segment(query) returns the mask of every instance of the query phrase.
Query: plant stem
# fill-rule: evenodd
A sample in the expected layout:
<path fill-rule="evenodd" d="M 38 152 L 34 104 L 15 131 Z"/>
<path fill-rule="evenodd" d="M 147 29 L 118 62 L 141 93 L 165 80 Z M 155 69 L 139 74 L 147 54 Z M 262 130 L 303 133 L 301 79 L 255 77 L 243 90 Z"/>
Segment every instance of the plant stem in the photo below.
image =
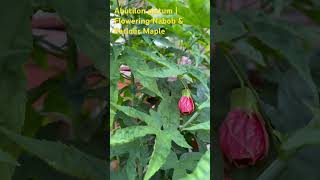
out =
<path fill-rule="evenodd" d="M 185 53 L 189 48 L 193 48 L 191 47 L 196 43 L 199 38 L 197 38 L 192 42 L 191 42 L 190 46 L 185 48 L 184 51 Z"/>
<path fill-rule="evenodd" d="M 186 123 L 181 126 L 180 125 L 180 129 L 183 129 L 184 128 L 195 120 L 200 114 L 199 110 L 198 112 L 197 110 L 192 116 Z"/>
<path fill-rule="evenodd" d="M 178 78 L 181 82 L 186 90 L 187 89 L 188 89 L 187 85 L 185 83 L 182 78 Z"/>
<path fill-rule="evenodd" d="M 241 76 L 239 71 L 236 67 L 234 63 L 232 58 L 230 56 L 226 55 L 226 58 L 228 62 L 232 68 L 238 79 L 241 85 L 241 87 L 245 87 L 245 84 L 243 79 L 242 76 Z"/>
<path fill-rule="evenodd" d="M 277 137 L 272 133 L 273 129 L 271 122 L 271 121 L 266 114 L 263 109 L 263 104 L 261 99 L 259 95 L 254 88 L 251 83 L 246 77 L 245 79 L 245 73 L 241 71 L 241 69 L 237 64 L 232 56 L 233 55 L 229 55 L 230 60 L 232 60 L 234 61 L 234 65 L 233 63 L 235 69 L 239 70 L 238 73 L 238 74 L 242 81 L 243 80 L 244 80 L 246 84 L 249 88 L 255 97 L 258 103 L 257 103 L 259 111 L 264 118 L 264 122 L 266 123 L 267 128 L 270 133 L 269 132 L 269 136 L 272 140 L 272 142 L 275 147 L 278 151 L 279 153 L 280 149 L 280 148 L 278 144 L 276 144 L 277 140 Z"/>
<path fill-rule="evenodd" d="M 286 166 L 286 162 L 284 160 L 276 159 L 258 178 L 258 180 L 265 180 L 274 179 L 278 177 L 279 175 L 283 170 Z"/>

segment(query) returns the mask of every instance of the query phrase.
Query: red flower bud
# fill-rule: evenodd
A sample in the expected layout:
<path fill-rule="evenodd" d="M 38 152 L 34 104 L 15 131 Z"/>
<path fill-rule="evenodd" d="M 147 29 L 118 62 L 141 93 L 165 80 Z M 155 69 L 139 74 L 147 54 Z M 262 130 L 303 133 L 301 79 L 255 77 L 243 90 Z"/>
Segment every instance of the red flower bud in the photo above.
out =
<path fill-rule="evenodd" d="M 191 114 L 194 110 L 194 103 L 192 97 L 190 96 L 190 92 L 188 90 L 185 90 L 182 92 L 182 96 L 179 101 L 178 106 L 181 113 L 187 115 L 187 114 Z"/>
<path fill-rule="evenodd" d="M 247 113 L 245 110 L 236 109 L 228 113 L 227 117 L 222 124 L 220 128 L 220 144 L 222 151 L 229 162 L 239 167 L 244 167 L 248 165 L 254 165 L 258 160 L 262 160 L 268 153 L 269 144 L 268 135 L 264 123 L 261 118 L 259 114 L 255 112 Z"/>

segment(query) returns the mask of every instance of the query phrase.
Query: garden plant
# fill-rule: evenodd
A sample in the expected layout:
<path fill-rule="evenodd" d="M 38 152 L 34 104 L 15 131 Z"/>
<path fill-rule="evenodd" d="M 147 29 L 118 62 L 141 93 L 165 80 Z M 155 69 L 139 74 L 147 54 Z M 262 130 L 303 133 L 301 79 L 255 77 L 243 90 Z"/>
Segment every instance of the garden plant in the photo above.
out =
<path fill-rule="evenodd" d="M 112 180 L 133 179 L 157 179 L 161 180 L 170 179 L 176 180 L 180 179 L 203 180 L 210 178 L 210 64 L 210 1 L 195 0 L 175 1 L 160 1 L 155 0 L 141 1 L 131 0 L 133 1 L 112 1 L 111 8 L 111 45 L 110 99 L 111 103 L 110 116 L 110 148 L 111 167 L 110 171 Z M 155 24 L 121 25 L 115 22 L 115 18 L 130 19 L 152 19 L 150 14 L 115 14 L 117 8 L 162 9 L 178 9 L 178 14 L 173 15 L 173 18 L 183 18 L 184 24 L 169 25 Z M 162 28 L 166 30 L 166 35 L 156 35 L 145 34 L 137 35 L 122 35 L 112 31 L 120 26 L 124 29 L 129 28 L 142 29 L 146 27 L 155 29 Z M 168 15 L 161 14 L 158 18 L 168 18 Z"/>
<path fill-rule="evenodd" d="M 319 0 L 220 0 L 211 3 L 207 0 L 111 0 L 109 6 L 105 1 L 91 0 L 4 0 L 0 7 L 0 94 L 0 180 L 74 180 L 78 179 L 91 180 L 150 180 L 205 180 L 211 177 L 215 180 L 316 180 L 320 179 L 319 169 L 320 117 L 319 92 L 320 86 L 320 5 Z M 118 25 L 114 18 L 131 19 L 152 19 L 150 14 L 115 14 L 116 8 L 163 9 L 177 10 L 178 14 L 157 16 L 161 18 L 183 18 L 183 24 L 148 24 Z M 147 27 L 167 32 L 159 35 L 124 35 L 113 32 L 115 28 L 143 29 Z M 54 20 L 51 24 L 38 19 L 39 15 Z M 50 38 L 48 31 L 61 35 L 61 39 Z"/>
<path fill-rule="evenodd" d="M 211 145 L 213 162 L 211 166 L 213 179 L 252 180 L 273 180 L 304 179 L 313 180 L 320 179 L 318 165 L 320 161 L 319 150 L 320 137 L 319 120 L 319 69 L 319 48 L 320 28 L 319 24 L 320 6 L 319 1 L 315 0 L 303 1 L 299 0 L 279 1 L 250 0 L 245 1 L 217 1 L 212 18 L 213 39 L 215 46 L 213 60 L 213 76 L 214 80 L 213 97 L 213 111 Z"/>
<path fill-rule="evenodd" d="M 109 176 L 107 158 L 107 116 L 108 112 L 107 101 L 108 56 L 106 51 L 107 43 L 107 23 L 106 6 L 103 1 L 90 0 L 78 1 L 74 0 L 66 1 L 60 0 L 56 1 L 46 0 L 7 0 L 1 2 L 0 13 L 1 28 L 0 33 L 0 94 L 0 180 L 34 180 L 67 179 L 106 180 Z M 43 14 L 45 18 L 49 15 L 53 14 L 59 17 L 53 24 L 57 35 L 62 34 L 62 43 L 57 45 L 55 37 L 50 39 L 45 35 L 38 33 L 45 32 L 50 25 L 47 21 L 39 22 L 38 13 Z M 85 58 L 87 63 L 82 63 Z"/>

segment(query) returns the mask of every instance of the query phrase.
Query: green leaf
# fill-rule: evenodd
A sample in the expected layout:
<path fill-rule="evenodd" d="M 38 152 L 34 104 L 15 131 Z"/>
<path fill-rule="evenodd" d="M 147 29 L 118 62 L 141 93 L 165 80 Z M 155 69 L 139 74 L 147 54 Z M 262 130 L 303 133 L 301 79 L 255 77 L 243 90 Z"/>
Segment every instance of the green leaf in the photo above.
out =
<path fill-rule="evenodd" d="M 171 149 L 171 141 L 167 134 L 163 133 L 158 133 L 155 140 L 155 143 L 152 155 L 147 168 L 147 171 L 144 177 L 144 180 L 149 180 L 161 167 L 166 161 L 167 158 L 170 153 Z"/>
<path fill-rule="evenodd" d="M 189 153 L 185 153 L 180 156 L 179 163 L 179 168 L 186 169 L 191 171 L 195 170 L 194 169 L 197 165 L 197 164 L 201 158 L 203 154 L 199 152 L 187 152 Z"/>
<path fill-rule="evenodd" d="M 242 36 L 247 32 L 244 26 L 240 20 L 235 16 L 231 14 L 227 14 L 227 13 L 220 11 L 218 11 L 213 13 L 213 18 L 212 16 L 213 22 L 212 26 L 214 29 L 214 38 L 213 38 L 215 43 L 224 42 L 229 42 L 234 39 Z"/>
<path fill-rule="evenodd" d="M 44 69 L 47 69 L 48 67 L 47 53 L 45 49 L 44 49 L 40 46 L 38 44 L 34 43 L 34 47 L 32 53 L 32 58 L 35 63 L 40 67 Z"/>
<path fill-rule="evenodd" d="M 151 53 L 153 52 L 149 52 L 133 49 L 132 50 L 146 58 L 151 61 L 165 67 L 170 67 L 175 66 L 177 65 L 173 63 L 166 59 L 165 59 L 160 53 L 158 57 L 155 53 L 156 52 Z"/>
<path fill-rule="evenodd" d="M 265 171 L 263 171 L 263 173 L 259 176 L 257 180 L 268 180 L 277 178 L 281 172 L 286 166 L 286 162 L 282 160 L 278 159 L 277 159 L 271 163 L 268 168 L 265 169 Z"/>
<path fill-rule="evenodd" d="M 171 151 L 171 152 L 168 156 L 166 161 L 165 164 L 162 165 L 161 169 L 166 170 L 173 168 L 174 168 L 178 167 L 179 163 L 178 157 L 177 156 L 175 152 L 173 151 Z"/>
<path fill-rule="evenodd" d="M 21 165 L 16 167 L 15 172 L 12 179 L 15 180 L 15 179 L 22 180 L 22 179 L 26 180 L 30 180 L 36 177 L 37 179 L 42 180 L 55 180 L 59 179 L 64 180 L 73 180 L 77 179 L 73 177 L 60 172 L 52 168 L 40 159 L 39 158 L 26 153 L 24 153 L 19 157 L 19 161 L 21 161 Z"/>
<path fill-rule="evenodd" d="M 64 93 L 62 88 L 54 88 L 56 89 L 49 90 L 44 102 L 43 112 L 48 112 L 58 114 L 65 118 L 69 120 L 72 120 L 74 116 L 74 112 L 72 108 L 72 105 L 65 93 Z"/>
<path fill-rule="evenodd" d="M 19 0 L 12 0 L 8 1 L 2 1 L 0 9 L 1 14 L 0 19 L 1 24 L 0 35 L 1 42 L 0 43 L 0 95 L 0 122 L 1 126 L 19 133 L 23 127 L 25 116 L 26 92 L 25 93 L 26 85 L 26 81 L 23 66 L 29 59 L 32 48 L 32 35 L 30 18 L 32 14 L 31 3 L 27 0 L 17 1 Z M 19 148 L 14 144 L 8 141 L 6 137 L 0 137 L 0 148 L 4 151 L 9 152 L 12 157 L 16 158 L 19 153 Z M 0 162 L 0 172 L 2 180 L 11 180 L 15 165 Z"/>
<path fill-rule="evenodd" d="M 115 118 L 116 112 L 112 109 L 110 109 L 110 129 L 112 129 L 114 121 L 114 116 Z"/>
<path fill-rule="evenodd" d="M 187 176 L 186 170 L 185 169 L 181 169 L 177 168 L 176 169 L 175 168 L 172 176 L 172 180 L 180 180 L 180 179 L 185 177 L 186 176 Z"/>
<path fill-rule="evenodd" d="M 311 128 L 304 128 L 300 130 L 299 130 L 293 135 L 282 145 L 282 149 L 286 151 L 288 151 L 297 150 L 297 149 L 307 145 L 319 145 L 320 143 L 320 131 L 319 129 Z"/>
<path fill-rule="evenodd" d="M 152 117 L 152 126 L 158 129 L 160 129 L 162 125 L 162 118 L 161 113 L 155 111 L 151 109 L 150 108 L 149 112 Z"/>
<path fill-rule="evenodd" d="M 110 60 L 111 58 L 110 67 L 110 76 L 109 74 L 110 80 L 110 101 L 116 103 L 117 103 L 119 94 L 118 86 L 118 82 L 120 78 L 120 62 L 118 58 L 121 52 L 120 47 L 114 46 L 112 46 L 111 51 Z"/>
<path fill-rule="evenodd" d="M 156 132 L 155 130 L 150 127 L 146 126 L 132 126 L 122 129 L 120 129 L 116 130 L 115 134 L 111 136 L 110 141 L 110 145 L 113 146 L 131 142 L 138 138 L 143 137 L 149 134 L 155 134 Z"/>
<path fill-rule="evenodd" d="M 133 72 L 136 78 L 140 80 L 140 82 L 143 86 L 143 87 L 148 89 L 149 90 L 153 92 L 160 97 L 163 98 L 163 97 L 160 91 L 159 91 L 157 83 L 155 79 L 145 76 L 143 76 L 143 75 L 139 73 L 138 69 L 134 70 Z"/>
<path fill-rule="evenodd" d="M 187 69 L 188 74 L 192 77 L 196 78 L 203 86 L 207 91 L 209 91 L 208 84 L 209 75 L 204 72 L 204 71 L 199 69 L 198 67 L 191 66 L 190 65 Z"/>
<path fill-rule="evenodd" d="M 282 11 L 287 5 L 291 3 L 292 0 L 287 1 L 286 5 L 284 0 L 271 0 L 273 1 L 273 5 L 274 9 L 273 15 L 278 17 L 280 16 Z"/>
<path fill-rule="evenodd" d="M 7 137 L 23 148 L 27 152 L 36 156 L 44 161 L 49 165 L 55 169 L 62 172 L 81 179 L 96 180 L 105 180 L 109 175 L 108 171 L 106 170 L 108 166 L 106 161 L 101 160 L 86 154 L 80 151 L 73 147 L 68 146 L 60 143 L 50 141 L 33 139 L 24 137 L 7 130 L 3 128 L 0 128 L 0 131 Z"/>
<path fill-rule="evenodd" d="M 174 168 L 174 171 L 172 179 L 180 179 L 186 176 L 187 175 L 186 170 L 188 170 L 193 171 L 196 166 L 198 161 L 199 161 L 202 156 L 203 155 L 199 152 L 195 152 L 185 153 L 181 155 L 179 161 L 177 158 L 177 154 L 176 156 L 175 152 L 171 152 L 167 159 L 166 163 L 162 166 L 162 169 L 167 170 L 173 168 Z"/>
<path fill-rule="evenodd" d="M 125 180 L 127 178 L 125 173 L 124 173 L 121 171 L 116 171 L 118 172 L 114 171 L 110 171 L 110 179 L 115 180 Z"/>
<path fill-rule="evenodd" d="M 19 164 L 10 154 L 1 150 L 0 151 L 0 162 L 5 163 L 12 165 L 18 166 Z"/>
<path fill-rule="evenodd" d="M 155 123 L 153 121 L 153 117 L 143 112 L 137 110 L 131 107 L 125 106 L 120 106 L 116 104 L 112 103 L 111 104 L 111 105 L 120 111 L 131 117 L 140 119 L 141 120 L 145 122 L 149 125 L 155 125 Z"/>
<path fill-rule="evenodd" d="M 208 0 L 203 1 L 195 0 L 190 0 L 187 2 L 191 3 L 188 7 L 184 5 L 186 4 L 179 1 L 173 0 L 149 0 L 149 2 L 153 3 L 157 8 L 166 9 L 172 9 L 175 13 L 176 9 L 175 8 L 179 9 L 178 10 L 178 15 L 182 16 L 185 24 L 195 25 L 204 28 L 209 28 L 210 26 L 210 13 L 209 9 L 210 7 L 209 3 L 210 4 Z M 197 10 L 198 8 L 205 8 L 200 11 Z M 195 6 L 191 8 L 191 4 Z"/>
<path fill-rule="evenodd" d="M 111 66 L 110 73 L 110 80 L 118 80 L 120 75 L 119 70 L 120 72 L 120 65 L 121 65 L 119 57 L 121 55 L 122 49 L 120 46 L 113 45 L 111 48 L 111 52 L 110 59 L 111 60 L 110 65 Z"/>
<path fill-rule="evenodd" d="M 202 27 L 210 27 L 210 1 L 208 0 L 187 0 L 188 4 L 191 10 L 196 16 L 193 18 L 197 18 L 199 22 L 200 25 L 202 25 Z"/>
<path fill-rule="evenodd" d="M 179 66 L 159 56 L 157 56 L 148 52 L 140 51 L 140 53 L 148 57 L 153 60 L 153 62 L 157 63 L 160 65 L 167 67 L 168 68 L 163 68 L 146 69 L 142 69 L 138 71 L 143 75 L 147 77 L 154 77 L 161 78 L 172 77 L 185 74 L 187 73 L 191 76 L 195 78 L 200 82 L 204 85 L 203 86 L 207 88 L 207 80 L 209 75 L 204 72 L 193 66 Z"/>
<path fill-rule="evenodd" d="M 120 65 L 119 60 L 118 58 L 121 52 L 121 51 L 120 47 L 114 46 L 112 46 L 111 51 L 110 60 L 111 58 L 110 66 L 111 64 L 110 71 L 110 76 L 109 74 L 110 80 L 110 102 L 117 103 L 118 101 L 119 92 L 118 88 L 118 84 L 120 77 Z M 113 125 L 115 114 L 116 114 L 115 109 L 111 109 L 110 107 L 110 128 L 111 130 Z"/>
<path fill-rule="evenodd" d="M 179 131 L 175 129 L 172 129 L 164 131 L 169 134 L 170 138 L 178 145 L 182 147 L 191 149 L 192 148 L 186 141 L 183 135 L 181 135 Z"/>
<path fill-rule="evenodd" d="M 210 121 L 208 121 L 206 122 L 197 124 L 187 128 L 181 129 L 184 131 L 190 131 L 205 130 L 210 130 Z"/>
<path fill-rule="evenodd" d="M 257 22 L 249 22 L 248 24 L 250 28 L 258 39 L 266 45 L 276 51 L 283 55 L 291 66 L 296 69 L 303 79 L 308 83 L 310 87 L 315 89 L 315 86 L 310 75 L 310 70 L 306 58 L 308 54 L 304 48 L 302 40 L 296 37 L 295 35 L 283 28 L 278 27 L 266 22 L 259 21 Z"/>
<path fill-rule="evenodd" d="M 262 66 L 266 66 L 266 65 L 263 58 L 262 54 L 260 52 L 247 42 L 243 40 L 241 40 L 235 43 L 235 47 L 238 51 L 240 53 L 244 55 L 255 63 L 260 65 Z"/>
<path fill-rule="evenodd" d="M 0 57 L 0 61 L 3 62 L 0 66 L 1 73 L 0 86 L 1 97 L 0 98 L 0 121 L 1 125 L 17 131 L 20 130 L 23 124 L 24 118 L 26 95 L 24 90 L 25 86 L 25 78 L 22 72 L 22 64 L 17 62 L 23 58 L 23 54 L 14 54 L 16 55 L 11 55 L 4 57 Z M 16 61 L 14 63 L 11 61 Z"/>
<path fill-rule="evenodd" d="M 187 175 L 186 177 L 181 179 L 182 180 L 209 180 L 210 178 L 210 151 L 206 151 L 206 152 L 202 157 L 198 163 L 197 167 L 195 169 L 192 173 Z"/>
<path fill-rule="evenodd" d="M 110 102 L 117 103 L 118 101 L 119 94 L 118 85 L 118 81 L 116 80 L 111 80 L 110 78 Z"/>
<path fill-rule="evenodd" d="M 180 113 L 178 107 L 178 102 L 174 98 L 167 96 L 161 101 L 161 102 L 158 107 L 158 111 L 160 114 L 162 118 L 162 124 L 165 129 L 168 128 L 177 128 L 179 125 L 179 119 Z"/>
<path fill-rule="evenodd" d="M 313 117 L 313 115 L 309 108 L 306 104 L 316 107 L 319 105 L 319 98 L 317 90 L 310 87 L 308 83 L 300 76 L 296 70 L 290 69 L 280 78 L 278 93 L 278 107 L 281 117 L 280 115 L 279 121 L 275 124 L 279 124 L 278 129 L 284 132 L 291 133 L 300 128 L 306 126 Z"/>
<path fill-rule="evenodd" d="M 176 77 L 175 76 L 186 74 L 184 73 L 188 72 L 184 69 L 177 67 L 175 68 L 156 68 L 144 70 L 139 70 L 139 74 L 140 73 L 145 76 L 149 77 L 158 78 Z"/>
<path fill-rule="evenodd" d="M 205 100 L 202 104 L 199 105 L 198 110 L 202 110 L 206 108 L 210 108 L 210 96 L 206 94 L 207 96 L 206 102 Z"/>
<path fill-rule="evenodd" d="M 85 0 L 80 2 L 76 0 L 65 1 L 61 0 L 57 0 L 53 1 L 49 0 L 46 0 L 48 6 L 53 7 L 63 19 L 67 26 L 67 30 L 75 40 L 77 45 L 82 53 L 89 57 L 94 63 L 95 67 L 100 70 L 102 74 L 107 75 L 107 54 L 105 47 L 107 46 L 105 34 L 107 33 L 106 24 L 107 19 L 105 15 L 105 5 L 102 1 L 96 0 Z"/>
<path fill-rule="evenodd" d="M 320 151 L 320 146 L 318 145 L 314 145 L 312 146 L 308 146 L 300 150 L 292 156 L 289 160 L 285 161 L 282 160 L 283 167 L 279 166 L 273 169 L 275 169 L 275 170 L 279 169 L 280 175 L 276 176 L 279 180 L 286 179 L 303 179 L 307 177 L 308 180 L 316 180 L 320 179 L 318 164 L 320 160 L 319 149 Z M 270 180 L 266 178 L 265 180 Z"/>
<path fill-rule="evenodd" d="M 149 67 L 146 63 L 143 57 L 136 52 L 136 51 L 131 48 L 126 49 L 128 53 L 120 58 L 123 60 L 129 66 L 130 66 L 132 72 L 135 77 L 135 78 L 139 79 L 144 88 L 146 88 L 151 91 L 153 92 L 160 97 L 162 97 L 162 95 L 158 88 L 158 86 L 156 80 L 147 76 L 142 75 L 139 71 L 149 69 Z"/>
<path fill-rule="evenodd" d="M 300 170 L 301 165 L 300 164 L 302 164 L 296 161 L 300 159 L 307 160 L 307 158 L 301 158 L 301 156 L 309 156 L 307 155 L 311 153 L 305 153 L 309 151 L 309 150 L 305 148 L 305 146 L 312 145 L 319 145 L 320 143 L 319 139 L 320 137 L 320 131 L 319 129 L 307 127 L 299 130 L 293 134 L 290 138 L 281 145 L 282 150 L 283 150 L 290 155 L 285 160 L 281 159 L 277 159 L 271 163 L 267 169 L 260 175 L 258 180 L 265 180 L 274 179 L 275 177 L 279 177 L 280 174 L 285 177 L 292 176 L 287 173 L 289 172 L 296 168 L 293 164 L 299 163 L 299 172 L 298 174 L 306 172 L 302 169 Z M 308 173 L 312 173 L 311 169 L 309 168 L 307 172 L 310 172 Z M 304 149 L 302 150 L 308 150 L 306 151 L 300 151 L 303 147 Z"/>
<path fill-rule="evenodd" d="M 31 103 L 27 103 L 26 108 L 25 121 L 22 132 L 21 134 L 25 136 L 32 137 L 36 134 L 38 130 L 42 125 L 42 124 L 44 117 L 38 112 L 34 110 Z"/>
<path fill-rule="evenodd" d="M 136 157 L 134 153 L 130 153 L 128 160 L 126 162 L 125 171 L 128 178 L 128 180 L 136 180 L 137 173 L 136 168 Z"/>
<path fill-rule="evenodd" d="M 224 170 L 225 164 L 224 166 L 223 152 L 222 154 L 221 150 L 219 146 L 219 144 L 215 139 L 213 144 L 210 144 L 210 146 L 215 147 L 217 147 L 212 149 L 213 158 L 211 166 L 212 168 L 213 166 L 211 174 L 213 175 L 213 179 L 223 179 L 224 175 Z"/>
<path fill-rule="evenodd" d="M 110 159 L 114 158 L 113 157 L 122 155 L 127 153 L 131 153 L 133 151 L 131 150 L 137 149 L 141 149 L 140 143 L 139 145 L 136 141 L 131 141 L 133 142 L 122 144 L 117 144 L 116 146 L 112 146 L 110 149 Z"/>
<path fill-rule="evenodd" d="M 300 11 L 305 15 L 315 22 L 319 24 L 320 22 L 319 11 L 320 13 L 319 7 L 317 8 L 312 8 L 312 9 L 307 6 L 299 4 L 300 3 L 295 3 L 297 4 L 293 6 L 298 9 Z"/>

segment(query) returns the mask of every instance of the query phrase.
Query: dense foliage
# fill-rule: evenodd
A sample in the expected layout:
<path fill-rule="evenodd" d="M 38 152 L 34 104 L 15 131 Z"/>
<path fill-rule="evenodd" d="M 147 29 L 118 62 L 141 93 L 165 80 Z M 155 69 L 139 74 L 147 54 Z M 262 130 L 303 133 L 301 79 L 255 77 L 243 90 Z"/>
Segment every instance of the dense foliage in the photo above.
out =
<path fill-rule="evenodd" d="M 149 8 L 173 9 L 177 7 L 179 12 L 176 16 L 184 18 L 185 25 L 148 25 L 153 28 L 164 28 L 168 31 L 164 36 L 141 35 L 123 36 L 113 33 L 111 35 L 111 86 L 110 97 L 111 101 L 110 138 L 112 164 L 110 172 L 112 180 L 121 179 L 142 179 L 146 180 L 151 179 L 209 179 L 210 167 L 210 155 L 209 151 L 210 139 L 210 97 L 209 93 L 210 61 L 210 20 L 209 1 L 196 0 L 174 1 L 165 0 L 133 1 L 112 1 L 111 8 L 111 19 L 118 16 L 112 12 L 119 7 L 151 9 Z M 141 18 L 151 18 L 151 15 L 122 15 L 124 19 Z M 133 25 L 129 28 L 142 28 L 146 25 Z"/>
<path fill-rule="evenodd" d="M 250 7 L 227 10 L 227 0 L 217 6 L 212 18 L 213 22 L 215 48 L 214 65 L 214 104 L 213 123 L 214 127 L 213 134 L 212 155 L 214 163 L 211 165 L 213 169 L 212 176 L 216 179 L 229 178 L 233 180 L 254 180 L 319 179 L 320 175 L 317 167 L 320 161 L 319 150 L 320 137 L 319 120 L 319 63 L 319 39 L 320 35 L 319 22 L 320 11 L 319 1 L 315 0 L 303 1 L 299 0 L 281 1 L 258 1 Z M 218 144 L 224 144 L 229 142 L 218 142 L 218 132 L 228 113 L 233 99 L 231 95 L 235 88 L 248 87 L 259 105 L 255 111 L 260 112 L 268 131 L 270 143 L 269 152 L 265 158 L 253 164 L 249 163 L 244 167 L 238 168 L 224 160 Z M 238 136 L 240 142 L 245 142 L 242 136 L 249 129 L 243 128 L 243 133 Z M 248 99 L 243 95 L 242 104 L 248 103 Z M 228 140 L 226 137 L 221 140 Z M 256 148 L 262 145 L 257 144 Z M 246 148 L 250 148 L 251 144 Z"/>
<path fill-rule="evenodd" d="M 49 0 L 7 0 L 1 2 L 0 15 L 1 28 L 0 33 L 0 94 L 0 180 L 23 179 L 71 179 L 104 180 L 108 178 L 106 147 L 106 121 L 107 83 L 106 79 L 107 71 L 106 37 L 107 29 L 105 6 L 104 1 L 88 0 L 80 1 L 72 0 L 68 1 L 58 0 L 53 1 Z M 46 41 L 46 37 L 35 36 L 32 32 L 32 24 L 31 17 L 40 9 L 46 12 L 56 12 L 62 19 L 66 28 L 67 42 L 60 47 Z M 58 58 L 67 65 L 64 71 L 47 80 L 40 85 L 27 90 L 27 83 L 26 74 L 30 72 L 25 64 L 39 64 L 37 68 L 45 71 L 48 66 L 47 60 L 49 56 Z M 79 50 L 94 63 L 84 68 L 79 68 Z M 94 75 L 99 76 L 98 80 L 91 84 L 86 80 Z M 30 73 L 33 79 L 38 79 L 37 75 Z M 88 106 L 91 102 L 97 106 Z M 94 111 L 89 109 L 94 107 Z"/>
<path fill-rule="evenodd" d="M 108 45 L 106 6 L 103 1 L 93 0 L 18 0 L 5 0 L 0 7 L 0 40 L 0 176 L 1 180 L 20 179 L 84 179 L 91 180 L 120 179 L 209 179 L 210 148 L 213 162 L 211 174 L 214 179 L 251 180 L 320 179 L 318 168 L 319 160 L 320 120 L 319 89 L 320 85 L 319 66 L 320 5 L 318 0 L 260 0 L 258 5 L 231 11 L 226 7 L 230 1 L 223 1 L 217 7 L 213 2 L 210 16 L 210 1 L 196 0 L 175 1 L 171 0 L 111 0 L 111 11 L 118 7 L 165 8 L 179 8 L 179 16 L 184 18 L 185 25 L 149 25 L 153 28 L 165 28 L 168 33 L 163 36 L 122 36 L 112 33 Z M 244 107 L 252 102 L 256 103 L 254 110 L 261 118 L 254 118 L 254 125 L 247 122 L 242 123 L 266 128 L 269 137 L 259 136 L 265 144 L 249 158 L 235 166 L 236 158 L 244 154 L 237 152 L 226 158 L 225 154 L 230 152 L 228 141 L 236 139 L 225 134 L 227 138 L 218 138 L 222 123 L 229 119 L 227 115 L 234 112 L 232 105 L 234 99 Z M 63 20 L 68 41 L 60 46 L 55 46 L 43 37 L 34 35 L 31 26 L 31 17 L 40 9 L 46 12 L 57 13 Z M 66 65 L 65 71 L 28 90 L 25 65 L 31 62 L 46 70 L 48 55 L 62 59 Z M 210 82 L 210 19 L 215 49 L 211 49 L 214 61 L 212 74 L 214 81 Z M 79 50 L 93 63 L 83 69 L 79 67 Z M 232 96 L 233 91 L 241 87 L 249 91 L 250 96 Z M 111 150 L 108 157 L 106 145 L 109 133 Z M 122 18 L 151 18 L 145 15 L 136 16 L 129 15 Z M 244 128 L 238 138 L 250 136 Z M 240 116 L 245 120 L 252 118 L 241 111 Z M 211 122 L 214 128 L 210 136 L 210 114 L 214 117 Z M 220 144 L 226 144 L 226 151 L 221 153 Z M 210 113 L 210 100 L 215 104 Z M 214 92 L 210 99 L 210 83 Z M 111 49 L 109 54 L 105 51 L 110 44 Z M 237 129 L 239 123 L 230 122 Z M 256 145 L 250 142 L 246 148 Z M 110 85 L 110 94 L 105 94 Z M 106 119 L 109 109 L 111 117 Z M 108 159 L 112 161 L 109 169 Z M 109 59 L 111 67 L 107 67 Z"/>

